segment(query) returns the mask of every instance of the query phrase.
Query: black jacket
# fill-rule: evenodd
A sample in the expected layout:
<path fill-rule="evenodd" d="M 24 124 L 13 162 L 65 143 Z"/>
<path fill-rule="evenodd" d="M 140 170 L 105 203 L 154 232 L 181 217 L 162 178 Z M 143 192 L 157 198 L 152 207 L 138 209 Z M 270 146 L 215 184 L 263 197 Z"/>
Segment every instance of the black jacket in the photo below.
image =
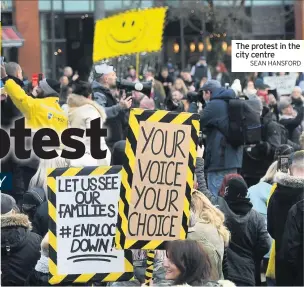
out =
<path fill-rule="evenodd" d="M 23 214 L 12 214 L 14 215 L 1 216 L 1 251 L 2 255 L 1 260 L 1 282 L 3 286 L 23 286 L 30 271 L 35 267 L 36 263 L 40 256 L 40 247 L 41 237 L 38 235 L 30 231 L 30 223 L 27 216 Z"/>
<path fill-rule="evenodd" d="M 304 108 L 304 104 L 301 98 L 297 99 L 292 98 L 292 105 L 295 110 L 299 113 L 301 113 L 302 112 Z"/>
<path fill-rule="evenodd" d="M 298 110 L 297 111 L 297 116 L 294 118 L 285 118 L 283 115 L 280 119 L 280 124 L 284 125 L 287 130 L 288 130 L 289 134 L 289 140 L 294 141 L 292 142 L 298 143 L 301 130 L 297 131 L 297 128 L 301 125 L 303 118 L 304 113 L 304 109 L 300 109 Z"/>
<path fill-rule="evenodd" d="M 108 131 L 108 135 L 106 139 L 106 142 L 109 147 L 113 147 L 113 146 L 117 141 L 124 140 L 126 135 L 125 136 L 125 131 L 127 124 L 127 120 L 128 116 L 126 112 L 122 110 L 118 110 L 118 105 L 116 100 L 113 96 L 110 90 L 106 88 L 101 85 L 94 84 L 92 85 L 93 93 L 94 98 L 96 102 L 103 106 L 107 115 L 107 119 L 104 126 Z M 110 115 L 110 110 L 110 106 L 115 110 L 115 116 Z M 114 114 L 112 111 L 111 110 L 111 114 Z"/>
<path fill-rule="evenodd" d="M 224 278 L 233 281 L 236 285 L 243 286 L 255 286 L 255 262 L 261 261 L 263 257 L 269 250 L 271 245 L 271 241 L 267 231 L 264 218 L 256 211 L 252 209 L 252 205 L 247 198 L 239 199 L 239 202 L 229 203 L 225 201 L 225 199 L 218 197 L 219 209 L 225 214 L 225 224 L 231 233 L 231 239 L 227 250 L 228 272 L 228 277 Z"/>
<path fill-rule="evenodd" d="M 277 183 L 277 187 L 271 197 L 269 201 L 267 212 L 267 226 L 269 233 L 273 239 L 275 239 L 276 254 L 280 254 L 281 250 L 284 229 L 288 214 L 289 211 L 292 206 L 304 198 L 304 178 L 299 178 L 280 172 L 278 172 L 275 177 L 274 181 Z M 283 265 L 279 259 L 279 256 L 276 256 L 275 264 L 276 282 L 277 286 L 285 286 L 285 272 L 286 270 L 284 264 Z"/>
<path fill-rule="evenodd" d="M 45 236 L 48 231 L 48 202 L 46 201 L 44 201 L 37 209 L 33 219 L 32 226 L 33 224 L 33 231 L 43 237 Z"/>
<path fill-rule="evenodd" d="M 276 256 L 278 256 L 281 263 L 286 271 L 283 280 L 282 284 L 286 286 L 304 286 L 303 273 L 303 230 L 304 204 L 304 200 L 302 200 L 296 204 L 289 210 L 282 239 L 280 253 Z"/>

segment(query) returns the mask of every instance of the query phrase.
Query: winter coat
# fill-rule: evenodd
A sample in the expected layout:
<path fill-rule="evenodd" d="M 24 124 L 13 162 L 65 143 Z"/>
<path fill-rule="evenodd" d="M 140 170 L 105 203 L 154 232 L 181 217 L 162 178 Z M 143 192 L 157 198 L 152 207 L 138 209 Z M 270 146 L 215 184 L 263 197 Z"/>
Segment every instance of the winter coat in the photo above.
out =
<path fill-rule="evenodd" d="M 119 105 L 109 89 L 104 87 L 99 83 L 97 81 L 93 81 L 92 86 L 94 100 L 100 105 L 105 108 L 105 112 L 107 117 L 107 120 L 104 127 L 108 128 L 108 135 L 106 139 L 107 144 L 112 147 L 116 141 L 125 140 L 125 130 L 127 123 L 126 112 L 122 110 L 121 106 Z"/>
<path fill-rule="evenodd" d="M 271 236 L 275 241 L 275 250 L 276 254 L 275 259 L 275 266 L 276 284 L 280 286 L 285 282 L 286 273 L 285 275 L 286 268 L 281 262 L 280 258 L 276 255 L 280 253 L 284 229 L 287 218 L 288 213 L 291 207 L 298 202 L 304 198 L 304 178 L 295 177 L 285 173 L 279 172 L 275 175 L 274 181 L 278 184 L 270 199 L 268 204 L 267 217 L 267 228 Z"/>
<path fill-rule="evenodd" d="M 241 214 L 235 210 L 233 211 L 227 202 L 222 197 L 218 208 L 225 214 L 225 224 L 231 233 L 231 239 L 227 249 L 228 271 L 228 275 L 227 279 L 233 281 L 236 285 L 245 286 L 255 286 L 255 266 L 256 262 L 260 261 L 270 248 L 271 242 L 267 232 L 264 218 L 259 213 L 252 209 L 250 204 L 245 204 L 241 202 L 236 202 L 237 209 L 248 212 L 245 214 Z"/>
<path fill-rule="evenodd" d="M 228 114 L 228 101 L 222 100 L 227 98 L 227 100 L 235 98 L 234 92 L 230 89 L 219 88 L 211 95 L 211 101 L 206 106 L 200 119 L 201 129 L 207 128 L 206 155 L 205 166 L 208 172 L 221 170 L 241 168 L 242 164 L 243 150 L 243 146 L 239 146 L 238 148 L 233 148 L 228 142 L 225 136 L 228 136 L 229 121 Z"/>
<path fill-rule="evenodd" d="M 37 209 L 34 215 L 32 223 L 33 227 L 33 232 L 37 233 L 38 234 L 43 238 L 46 234 L 48 231 L 48 202 L 46 201 L 44 201 Z"/>
<path fill-rule="evenodd" d="M 250 198 L 250 201 L 253 205 L 253 209 L 260 213 L 263 217 L 267 218 L 267 202 L 271 191 L 272 185 L 266 182 L 259 182 L 259 183 L 249 188 L 248 191 L 247 197 Z"/>
<path fill-rule="evenodd" d="M 106 120 L 106 115 L 104 109 L 97 104 L 93 101 L 82 96 L 73 94 L 69 96 L 68 101 L 69 110 L 68 113 L 69 127 L 73 128 L 77 128 L 85 130 L 91 127 L 91 121 L 95 119 L 100 118 L 100 127 L 103 127 L 103 125 Z M 100 140 L 100 150 L 107 150 L 106 158 L 102 159 L 95 159 L 91 154 L 91 139 L 88 137 L 84 137 L 82 140 L 85 146 L 85 155 L 79 159 L 75 160 L 71 160 L 71 166 L 91 166 L 110 165 L 111 159 L 111 154 L 105 142 L 105 138 L 101 137 Z"/>
<path fill-rule="evenodd" d="M 203 246 L 208 255 L 211 262 L 212 267 L 212 271 L 210 279 L 213 280 L 218 280 L 223 279 L 222 265 L 224 254 L 224 240 L 220 235 L 215 227 L 211 224 L 207 224 L 202 221 L 197 221 L 195 225 L 189 229 L 188 233 L 187 238 L 193 240 L 200 242 Z"/>
<path fill-rule="evenodd" d="M 164 78 L 160 73 L 159 76 L 158 75 L 157 80 L 163 84 L 164 83 L 169 83 L 167 84 L 171 83 L 173 86 L 173 82 L 174 82 L 171 76 L 169 74 L 167 78 Z M 163 86 L 166 96 L 167 97 L 168 97 L 170 93 L 170 88 L 168 84 L 167 86 Z"/>
<path fill-rule="evenodd" d="M 1 254 L 2 252 L 1 261 L 1 282 L 3 286 L 23 286 L 29 273 L 35 266 L 40 256 L 40 248 L 41 236 L 30 231 L 31 226 L 27 216 L 23 214 L 13 214 L 9 215 L 1 216 Z"/>
<path fill-rule="evenodd" d="M 304 204 L 304 200 L 302 200 L 297 203 L 289 210 L 282 239 L 280 253 L 278 254 L 280 262 L 284 267 L 286 271 L 285 274 L 284 282 L 281 283 L 287 286 L 304 286 L 303 271 L 303 232 Z"/>
<path fill-rule="evenodd" d="M 46 97 L 42 98 L 33 98 L 27 95 L 23 89 L 12 79 L 5 80 L 5 89 L 16 107 L 21 111 L 26 120 L 26 127 L 32 128 L 33 130 L 37 130 L 43 128 L 50 128 L 54 130 L 58 133 L 60 133 L 67 128 L 68 122 L 67 118 L 64 112 L 60 107 L 59 102 L 59 95 L 50 95 Z"/>

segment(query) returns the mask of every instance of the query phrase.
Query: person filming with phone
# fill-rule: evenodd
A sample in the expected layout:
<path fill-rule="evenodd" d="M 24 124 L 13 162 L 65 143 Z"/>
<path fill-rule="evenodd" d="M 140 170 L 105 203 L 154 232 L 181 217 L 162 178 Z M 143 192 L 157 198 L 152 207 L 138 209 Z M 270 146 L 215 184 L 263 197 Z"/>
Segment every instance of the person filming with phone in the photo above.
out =
<path fill-rule="evenodd" d="M 105 64 L 96 65 L 94 68 L 94 77 L 95 79 L 92 84 L 93 98 L 98 104 L 105 108 L 107 118 L 105 126 L 108 130 L 108 134 L 106 140 L 106 142 L 109 148 L 112 148 L 115 143 L 121 140 L 125 140 L 125 129 L 127 126 L 127 115 L 126 111 L 129 110 L 132 104 L 132 97 L 130 96 L 126 98 L 124 97 L 118 102 L 112 93 L 111 89 L 116 88 L 116 83 L 117 77 L 113 66 L 108 65 L 104 63 Z"/>

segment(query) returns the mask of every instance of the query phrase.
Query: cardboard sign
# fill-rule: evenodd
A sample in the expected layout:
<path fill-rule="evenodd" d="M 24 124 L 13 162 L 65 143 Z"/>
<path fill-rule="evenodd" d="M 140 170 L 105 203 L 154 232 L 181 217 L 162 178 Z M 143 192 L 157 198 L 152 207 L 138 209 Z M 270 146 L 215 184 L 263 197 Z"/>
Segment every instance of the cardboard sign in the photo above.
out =
<path fill-rule="evenodd" d="M 64 282 L 75 283 L 84 283 L 98 281 L 127 281 L 133 278 L 132 254 L 121 250 L 116 250 L 114 244 L 115 229 L 117 220 L 119 193 L 121 182 L 121 167 L 86 167 L 84 168 L 71 168 L 51 170 L 48 176 L 49 219 L 50 257 L 49 271 L 50 275 L 49 284 L 59 284 Z"/>
<path fill-rule="evenodd" d="M 139 10 L 132 10 L 122 13 L 97 21 L 95 25 L 94 43 L 93 62 L 97 62 L 107 58 L 111 58 L 123 55 L 144 52 L 156 52 L 160 50 L 162 46 L 162 38 L 167 7 L 159 7 L 157 8 Z"/>
<path fill-rule="evenodd" d="M 279 95 L 290 95 L 292 92 L 294 88 L 296 83 L 297 75 L 296 73 L 290 73 L 289 75 L 277 76 L 272 76 L 264 77 L 264 83 L 270 86 L 271 89 L 276 89 Z"/>
<path fill-rule="evenodd" d="M 147 249 L 151 250 L 164 248 L 164 243 L 171 240 L 186 239 L 190 210 L 191 190 L 193 186 L 194 169 L 196 158 L 196 150 L 199 128 L 199 115 L 188 113 L 176 113 L 165 111 L 151 111 L 139 109 L 133 109 L 130 113 L 128 133 L 126 143 L 126 155 L 128 159 L 123 166 L 123 174 L 119 205 L 119 214 L 116 237 L 116 247 L 124 249 Z"/>

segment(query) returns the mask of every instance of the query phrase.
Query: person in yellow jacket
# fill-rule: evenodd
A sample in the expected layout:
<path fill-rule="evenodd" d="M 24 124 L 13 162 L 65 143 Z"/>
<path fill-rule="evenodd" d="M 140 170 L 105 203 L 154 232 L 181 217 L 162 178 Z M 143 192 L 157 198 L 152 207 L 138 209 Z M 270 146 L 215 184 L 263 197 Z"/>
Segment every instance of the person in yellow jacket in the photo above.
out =
<path fill-rule="evenodd" d="M 59 134 L 68 127 L 68 121 L 67 117 L 59 104 L 59 93 L 60 86 L 59 82 L 49 79 L 44 79 L 39 82 L 39 86 L 37 90 L 37 98 L 28 96 L 25 92 L 13 79 L 9 79 L 6 73 L 5 67 L 1 64 L 1 78 L 7 93 L 15 105 L 25 117 L 26 121 L 26 127 L 35 131 L 41 128 L 50 128 L 54 130 Z"/>

